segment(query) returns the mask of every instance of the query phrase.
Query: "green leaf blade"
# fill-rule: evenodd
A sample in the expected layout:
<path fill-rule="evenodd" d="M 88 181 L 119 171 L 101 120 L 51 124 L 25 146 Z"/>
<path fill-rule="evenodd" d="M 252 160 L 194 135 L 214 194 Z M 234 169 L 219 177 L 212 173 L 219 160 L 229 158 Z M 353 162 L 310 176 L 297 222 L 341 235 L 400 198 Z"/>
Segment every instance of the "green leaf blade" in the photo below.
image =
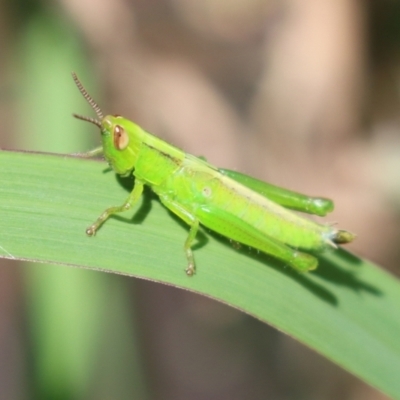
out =
<path fill-rule="evenodd" d="M 283 267 L 270 258 L 244 247 L 239 251 L 235 250 L 228 241 L 208 232 L 200 236 L 200 245 L 196 245 L 195 254 L 198 272 L 192 279 L 184 274 L 186 262 L 182 246 L 187 235 L 187 227 L 175 219 L 158 201 L 146 196 L 141 205 L 129 214 L 109 219 L 94 238 L 85 236 L 85 230 L 106 207 L 122 204 L 129 193 L 118 182 L 112 172 L 108 172 L 104 163 L 63 156 L 10 152 L 0 152 L 1 185 L 0 192 L 0 256 L 4 257 L 96 269 L 148 279 L 197 292 L 229 304 L 270 324 L 292 336 L 394 398 L 400 398 L 400 308 L 400 284 L 394 277 L 371 264 L 341 250 L 322 255 L 320 268 L 315 272 L 301 275 Z M 132 218 L 138 211 L 141 216 Z"/>

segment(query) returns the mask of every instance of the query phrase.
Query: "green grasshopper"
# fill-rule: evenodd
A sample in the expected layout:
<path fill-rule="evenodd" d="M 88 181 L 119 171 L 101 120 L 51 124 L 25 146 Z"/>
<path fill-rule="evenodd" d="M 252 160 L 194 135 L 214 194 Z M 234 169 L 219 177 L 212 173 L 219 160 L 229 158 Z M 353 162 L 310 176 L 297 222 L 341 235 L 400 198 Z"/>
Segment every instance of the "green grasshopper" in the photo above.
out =
<path fill-rule="evenodd" d="M 346 230 L 338 230 L 329 225 L 322 225 L 305 218 L 288 209 L 324 216 L 333 210 L 333 202 L 328 199 L 311 197 L 284 189 L 231 170 L 217 168 L 201 158 L 188 154 L 144 130 L 133 122 L 119 115 L 108 115 L 104 117 L 99 107 L 89 95 L 73 72 L 73 78 L 80 92 L 96 113 L 99 119 L 73 114 L 76 118 L 89 122 L 97 126 L 101 132 L 102 146 L 86 153 L 87 157 L 102 154 L 116 173 L 125 176 L 133 174 L 135 178 L 135 186 L 123 205 L 106 209 L 86 231 L 89 236 L 95 235 L 100 226 L 112 215 L 128 210 L 137 203 L 142 194 L 144 185 L 149 186 L 158 196 L 162 204 L 189 225 L 190 229 L 184 245 L 184 249 L 188 263 L 185 271 L 188 276 L 195 274 L 195 263 L 192 249 L 200 224 L 232 240 L 252 247 L 275 257 L 296 270 L 303 272 L 316 269 L 318 262 L 317 257 L 300 251 L 297 248 L 313 251 L 318 251 L 330 246 L 337 248 L 336 244 L 344 244 L 352 241 L 356 236 Z"/>

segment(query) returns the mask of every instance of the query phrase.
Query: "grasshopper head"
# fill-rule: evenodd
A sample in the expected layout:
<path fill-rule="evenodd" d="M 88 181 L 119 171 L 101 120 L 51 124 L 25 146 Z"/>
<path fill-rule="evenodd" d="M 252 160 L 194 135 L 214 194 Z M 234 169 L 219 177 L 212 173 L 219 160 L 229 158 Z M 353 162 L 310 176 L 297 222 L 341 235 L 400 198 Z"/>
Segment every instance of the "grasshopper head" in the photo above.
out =
<path fill-rule="evenodd" d="M 83 96 L 88 102 L 96 113 L 98 118 L 97 119 L 76 114 L 72 114 L 77 118 L 91 123 L 97 126 L 101 132 L 104 156 L 116 173 L 123 175 L 128 175 L 134 168 L 136 163 L 138 150 L 140 145 L 141 137 L 141 128 L 132 122 L 118 115 L 108 115 L 104 117 L 100 108 L 91 97 L 80 82 L 75 73 L 72 73 L 73 78 L 79 90 Z"/>
<path fill-rule="evenodd" d="M 104 156 L 116 173 L 123 175 L 129 174 L 134 168 L 137 160 L 137 156 L 141 141 L 141 128 L 132 122 L 118 115 L 108 115 L 102 119 L 100 127 L 103 147 Z"/>

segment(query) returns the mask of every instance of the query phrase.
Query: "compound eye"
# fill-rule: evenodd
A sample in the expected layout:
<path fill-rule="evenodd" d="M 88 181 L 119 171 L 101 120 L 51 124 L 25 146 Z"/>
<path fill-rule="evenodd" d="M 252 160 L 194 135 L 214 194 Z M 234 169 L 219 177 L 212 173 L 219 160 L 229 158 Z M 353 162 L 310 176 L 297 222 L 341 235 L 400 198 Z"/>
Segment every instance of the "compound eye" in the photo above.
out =
<path fill-rule="evenodd" d="M 117 124 L 114 128 L 114 147 L 118 150 L 123 150 L 128 146 L 129 142 L 129 137 L 124 128 Z"/>

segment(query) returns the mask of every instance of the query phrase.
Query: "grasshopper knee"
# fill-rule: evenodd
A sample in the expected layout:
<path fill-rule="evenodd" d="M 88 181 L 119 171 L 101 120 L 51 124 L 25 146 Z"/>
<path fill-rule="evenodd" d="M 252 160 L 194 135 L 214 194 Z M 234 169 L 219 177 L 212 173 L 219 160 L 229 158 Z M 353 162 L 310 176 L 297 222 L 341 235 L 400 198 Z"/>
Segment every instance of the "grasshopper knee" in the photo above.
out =
<path fill-rule="evenodd" d="M 289 262 L 291 267 L 295 269 L 300 272 L 305 272 L 309 271 L 314 270 L 318 267 L 318 262 L 317 258 L 309 254 L 304 253 L 296 251 L 295 251 L 292 258 Z"/>

